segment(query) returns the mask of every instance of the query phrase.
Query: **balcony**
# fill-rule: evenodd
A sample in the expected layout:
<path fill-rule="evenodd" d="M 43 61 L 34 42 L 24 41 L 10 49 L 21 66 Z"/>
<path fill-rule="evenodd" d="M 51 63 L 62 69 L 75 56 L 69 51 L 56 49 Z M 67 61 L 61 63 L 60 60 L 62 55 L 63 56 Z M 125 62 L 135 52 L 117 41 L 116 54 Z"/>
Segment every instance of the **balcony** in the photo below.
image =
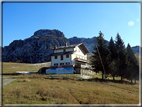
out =
<path fill-rule="evenodd" d="M 83 62 L 87 62 L 85 63 L 89 62 L 85 59 L 79 58 L 75 58 L 75 61 Z"/>
<path fill-rule="evenodd" d="M 87 64 L 88 65 L 84 65 L 80 64 L 82 65 L 80 65 L 78 64 L 73 67 L 77 67 L 82 68 L 91 69 L 91 66 Z"/>

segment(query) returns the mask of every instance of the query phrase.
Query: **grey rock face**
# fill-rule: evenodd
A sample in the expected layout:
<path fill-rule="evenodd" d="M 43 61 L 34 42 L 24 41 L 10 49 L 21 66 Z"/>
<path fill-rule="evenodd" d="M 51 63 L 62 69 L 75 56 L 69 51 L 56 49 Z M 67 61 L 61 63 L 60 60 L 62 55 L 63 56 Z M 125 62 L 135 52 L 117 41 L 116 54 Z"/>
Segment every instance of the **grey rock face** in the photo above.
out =
<path fill-rule="evenodd" d="M 70 45 L 71 44 L 83 43 L 89 51 L 91 54 L 94 50 L 93 47 L 98 44 L 95 42 L 96 37 L 89 38 L 85 38 L 71 37 L 73 38 L 69 38 Z M 139 47 L 140 46 L 136 46 L 132 47 L 132 48 L 135 54 L 138 53 L 139 53 L 140 56 Z M 107 41 L 108 46 L 109 44 L 109 42 Z M 141 51 L 141 56 L 142 54 L 142 53 Z M 142 47 L 141 50 L 142 51 Z"/>
<path fill-rule="evenodd" d="M 39 30 L 34 33 L 34 35 L 29 38 L 27 38 L 24 40 L 14 40 L 9 46 L 5 46 L 3 49 L 3 62 L 14 62 L 31 63 L 46 62 L 51 60 L 50 57 L 51 52 L 52 54 L 52 47 L 56 45 L 57 46 L 64 46 L 67 42 L 69 45 L 69 42 L 67 38 L 65 38 L 64 34 L 61 32 L 57 30 L 50 30 L 47 29 L 43 30 Z"/>
<path fill-rule="evenodd" d="M 95 51 L 93 49 L 95 45 L 96 44 L 97 44 L 95 41 L 96 37 L 88 38 L 84 38 L 72 37 L 74 38 L 69 38 L 69 40 L 70 44 L 74 44 L 83 43 L 91 54 L 93 52 L 91 51 Z"/>
<path fill-rule="evenodd" d="M 41 36 L 48 35 L 52 36 L 50 35 L 60 37 L 65 37 L 63 33 L 64 32 L 62 32 L 58 30 L 52 30 L 46 29 L 42 29 L 37 31 L 34 33 L 34 36 L 39 36 L 40 37 Z"/>
<path fill-rule="evenodd" d="M 72 37 L 74 38 L 69 38 L 70 45 L 71 44 L 76 44 L 81 43 L 86 39 L 84 38 Z"/>

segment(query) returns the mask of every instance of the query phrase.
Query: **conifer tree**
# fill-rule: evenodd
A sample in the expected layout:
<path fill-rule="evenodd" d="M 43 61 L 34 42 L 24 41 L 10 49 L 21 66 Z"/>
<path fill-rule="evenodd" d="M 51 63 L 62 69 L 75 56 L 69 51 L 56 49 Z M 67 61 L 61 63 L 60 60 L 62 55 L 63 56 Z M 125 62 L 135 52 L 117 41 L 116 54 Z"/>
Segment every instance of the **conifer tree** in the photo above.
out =
<path fill-rule="evenodd" d="M 116 67 L 118 71 L 118 75 L 121 76 L 121 80 L 122 82 L 122 78 L 125 77 L 126 66 L 127 64 L 126 65 L 126 60 L 127 56 L 126 55 L 126 51 L 124 43 L 119 34 L 118 32 L 117 34 L 115 43 L 116 45 L 117 53 L 118 57 L 117 55 L 116 65 L 118 65 Z"/>
<path fill-rule="evenodd" d="M 91 58 L 91 62 L 92 66 L 94 72 L 98 72 L 101 71 L 102 73 L 102 80 L 103 78 L 104 73 L 108 74 L 109 72 L 108 68 L 109 70 L 108 64 L 110 63 L 108 62 L 110 57 L 109 54 L 110 56 L 107 43 L 104 39 L 103 37 L 103 33 L 100 31 L 99 35 L 96 39 L 96 41 L 98 45 L 97 48 L 95 45 L 94 47 L 94 51 L 92 52 L 93 54 Z M 104 67 L 104 70 L 102 64 L 103 63 Z M 101 64 L 101 60 L 102 59 L 102 62 L 102 63 Z M 100 57 L 102 58 L 100 60 Z M 105 68 L 105 73 L 104 71 Z M 100 56 L 99 55 L 100 52 Z"/>
<path fill-rule="evenodd" d="M 135 83 L 136 85 L 136 79 L 138 78 L 139 80 L 139 64 L 138 63 L 134 66 L 135 68 L 135 74 L 134 72 Z"/>
<path fill-rule="evenodd" d="M 131 80 L 131 84 L 132 83 L 132 79 L 135 78 L 136 80 L 136 74 L 137 76 L 139 72 L 138 67 L 139 69 L 138 64 L 138 62 L 131 47 L 128 43 L 127 48 L 127 69 L 126 78 Z"/>
<path fill-rule="evenodd" d="M 110 62 L 109 67 L 110 73 L 113 77 L 113 81 L 114 79 L 114 78 L 117 74 L 117 72 L 116 65 L 117 67 L 116 62 L 118 54 L 117 56 L 117 50 L 114 43 L 112 36 L 109 43 L 110 59 Z"/>

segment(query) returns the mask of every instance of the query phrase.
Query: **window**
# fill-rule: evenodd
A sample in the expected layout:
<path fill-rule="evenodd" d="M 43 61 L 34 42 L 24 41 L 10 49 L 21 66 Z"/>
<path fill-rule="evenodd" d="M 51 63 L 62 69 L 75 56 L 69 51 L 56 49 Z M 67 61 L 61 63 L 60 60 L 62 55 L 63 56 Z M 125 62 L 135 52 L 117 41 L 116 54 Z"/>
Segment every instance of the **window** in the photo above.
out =
<path fill-rule="evenodd" d="M 58 63 L 54 63 L 54 66 L 58 66 Z"/>
<path fill-rule="evenodd" d="M 57 56 L 55 56 L 55 59 L 57 59 Z"/>
<path fill-rule="evenodd" d="M 64 65 L 64 63 L 60 63 L 60 65 Z"/>
<path fill-rule="evenodd" d="M 69 55 L 66 55 L 66 58 L 69 58 Z"/>
<path fill-rule="evenodd" d="M 63 49 L 63 53 L 64 52 L 67 50 Z"/>
<path fill-rule="evenodd" d="M 61 55 L 61 60 L 63 60 L 63 55 Z"/>
<path fill-rule="evenodd" d="M 66 62 L 66 65 L 70 65 L 70 62 Z"/>

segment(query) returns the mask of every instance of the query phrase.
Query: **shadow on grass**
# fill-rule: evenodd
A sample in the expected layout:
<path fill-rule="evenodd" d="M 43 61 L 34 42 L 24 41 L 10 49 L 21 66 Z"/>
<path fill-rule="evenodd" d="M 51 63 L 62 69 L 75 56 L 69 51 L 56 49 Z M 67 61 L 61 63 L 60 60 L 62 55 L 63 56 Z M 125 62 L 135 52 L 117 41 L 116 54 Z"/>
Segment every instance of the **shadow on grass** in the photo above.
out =
<path fill-rule="evenodd" d="M 87 79 L 87 81 L 91 81 L 102 82 L 110 82 L 123 84 L 123 83 L 127 84 L 131 84 L 132 85 L 129 81 L 122 80 L 124 81 L 118 80 L 111 80 L 105 79 L 107 80 L 104 79 L 95 78 L 91 79 Z"/>
<path fill-rule="evenodd" d="M 3 73 L 2 75 L 6 76 L 10 76 L 21 75 L 20 73 Z"/>
<path fill-rule="evenodd" d="M 27 74 L 13 73 L 5 73 L 1 75 L 10 76 L 16 76 L 14 77 L 18 79 L 18 78 L 20 79 L 24 78 L 28 78 L 32 79 L 41 78 L 53 80 L 68 80 L 81 81 L 96 82 L 109 82 L 116 83 L 125 84 L 123 83 L 133 85 L 136 83 L 132 83 L 129 81 L 122 80 L 124 81 L 118 80 L 110 80 L 108 79 L 104 80 L 106 79 L 102 79 L 95 77 L 97 78 L 85 79 L 75 78 L 71 77 L 73 78 L 64 76 L 59 76 L 55 75 L 57 76 L 52 75 L 42 74 L 37 73 L 33 73 L 32 75 Z M 21 74 L 22 77 L 20 77 Z M 26 77 L 23 77 L 24 76 Z"/>

